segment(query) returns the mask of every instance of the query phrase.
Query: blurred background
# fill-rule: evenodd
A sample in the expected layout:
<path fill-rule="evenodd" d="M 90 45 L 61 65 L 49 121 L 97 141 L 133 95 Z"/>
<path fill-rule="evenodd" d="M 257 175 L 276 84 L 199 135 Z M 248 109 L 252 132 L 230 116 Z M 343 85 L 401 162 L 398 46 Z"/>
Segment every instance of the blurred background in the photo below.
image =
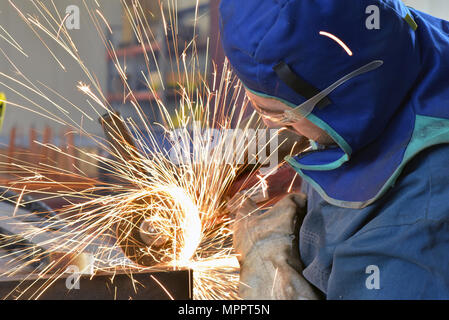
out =
<path fill-rule="evenodd" d="M 448 20 L 449 18 L 449 1 L 441 0 L 403 0 L 404 3 L 409 6 L 427 13 L 431 14 L 440 18 Z"/>
<path fill-rule="evenodd" d="M 71 112 L 71 118 L 92 134 L 102 136 L 102 128 L 97 120 L 98 116 L 87 102 L 86 97 L 76 88 L 79 81 L 89 82 L 71 57 L 55 43 L 47 49 L 38 38 L 26 25 L 9 1 L 0 1 L 0 47 L 8 57 L 13 58 L 14 63 L 31 81 L 39 81 L 68 100 L 60 105 Z M 41 158 L 27 155 L 27 150 L 34 154 L 48 152 L 34 143 L 35 141 L 50 142 L 67 149 L 70 153 L 76 153 L 75 147 L 95 150 L 96 147 L 90 139 L 70 134 L 69 129 L 43 117 L 10 105 L 6 110 L 0 134 L 0 153 L 11 158 L 23 157 L 27 161 L 42 161 L 52 155 L 43 154 Z M 133 110 L 130 100 L 123 97 L 123 86 L 112 60 L 99 36 L 97 31 L 82 0 L 59 0 L 55 2 L 57 11 L 64 17 L 67 7 L 75 5 L 80 9 L 79 15 L 80 21 L 79 29 L 69 31 L 87 68 L 95 75 L 109 104 L 126 118 L 137 116 Z M 115 46 L 119 61 L 127 66 L 126 73 L 136 98 L 150 121 L 159 121 L 158 116 L 153 111 L 156 107 L 154 95 L 150 93 L 141 74 L 141 70 L 147 70 L 143 51 L 136 41 L 133 29 L 126 16 L 126 11 L 120 0 L 97 0 L 102 13 L 111 26 L 112 34 L 108 32 L 106 25 L 102 24 L 110 42 Z M 224 57 L 219 41 L 218 22 L 218 9 L 219 0 L 201 0 L 198 12 L 195 12 L 195 0 L 177 0 L 178 12 L 179 51 L 183 50 L 186 43 L 190 41 L 194 32 L 194 17 L 198 14 L 197 40 L 200 66 L 213 59 L 220 68 Z M 176 104 L 173 93 L 176 89 L 176 81 L 170 60 L 174 58 L 171 40 L 166 41 L 165 32 L 161 24 L 162 15 L 158 0 L 140 0 L 154 33 L 154 52 L 166 90 L 162 90 L 156 65 L 150 65 L 151 74 L 144 75 L 154 80 L 154 86 L 168 108 L 175 108 Z M 405 4 L 439 17 L 449 19 L 449 0 L 404 0 Z M 10 88 L 17 88 L 13 80 L 2 77 L 0 81 L 0 92 L 4 92 L 8 100 L 32 108 L 32 104 Z M 39 8 L 33 1 L 12 1 L 24 12 L 37 16 Z M 6 29 L 29 56 L 25 57 L 4 41 Z M 11 76 L 16 72 L 4 56 L 0 53 L 0 71 Z M 61 111 L 49 103 L 39 101 L 49 112 L 57 114 Z M 60 166 L 70 168 L 73 164 L 67 159 L 53 159 Z M 98 173 L 93 166 L 83 168 L 91 177 L 97 177 Z M 89 120 L 74 109 L 68 101 L 77 106 L 94 120 Z M 55 53 L 65 70 L 55 60 L 49 52 L 49 49 Z M 48 7 L 52 7 L 52 0 L 42 0 Z"/>
<path fill-rule="evenodd" d="M 80 57 L 98 82 L 109 105 L 120 113 L 123 118 L 138 118 L 137 114 L 130 102 L 138 103 L 151 123 L 159 120 L 155 95 L 160 97 L 171 113 L 177 106 L 175 96 L 179 75 L 173 62 L 191 41 L 195 32 L 199 65 L 203 71 L 207 60 L 224 61 L 224 56 L 218 38 L 218 0 L 200 0 L 198 8 L 195 0 L 164 1 L 162 10 L 158 0 L 141 0 L 140 2 L 151 29 L 152 48 L 143 49 L 137 41 L 133 27 L 129 21 L 126 5 L 132 8 L 132 0 L 88 0 L 90 12 L 82 0 L 60 0 L 56 1 L 42 0 L 45 6 L 64 17 L 68 8 L 79 8 L 79 27 L 68 31 L 77 47 Z M 8 57 L 26 77 L 40 86 L 50 87 L 52 92 L 46 91 L 47 96 L 59 102 L 60 106 L 70 112 L 70 118 L 92 135 L 103 137 L 103 130 L 98 120 L 99 115 L 87 101 L 86 96 L 77 88 L 78 82 L 91 83 L 77 63 L 58 44 L 40 33 L 48 45 L 48 49 L 21 18 L 16 9 L 7 1 L 0 1 L 0 50 L 0 71 L 14 79 L 0 78 L 0 92 L 5 93 L 7 100 L 26 108 L 10 105 L 6 107 L 0 134 L 0 154 L 10 162 L 12 158 L 35 164 L 51 160 L 56 165 L 71 172 L 75 164 L 90 177 L 97 178 L 99 174 L 95 166 L 83 164 L 49 151 L 34 142 L 52 143 L 71 154 L 82 156 L 76 149 L 92 152 L 100 152 L 90 137 L 73 134 L 69 128 L 25 109 L 37 110 L 33 102 L 40 103 L 50 114 L 61 115 L 61 111 L 44 99 L 29 101 L 20 95 L 32 96 L 28 90 L 20 87 L 14 81 L 18 73 L 8 60 Z M 125 72 L 136 101 L 124 96 L 124 86 L 117 70 L 111 53 L 107 49 L 91 19 L 92 8 L 97 8 L 97 3 L 106 23 L 100 20 L 99 24 L 109 43 L 115 48 L 118 61 L 126 67 Z M 171 31 L 164 28 L 163 17 L 170 19 L 169 6 L 175 4 L 177 8 L 177 43 L 170 37 Z M 33 1 L 11 1 L 23 14 L 38 17 L 43 9 Z M 10 43 L 12 38 L 29 56 L 21 55 Z M 145 78 L 151 79 L 155 94 L 148 89 Z M 144 50 L 148 54 L 150 66 L 146 65 Z M 82 110 L 86 116 L 75 109 L 73 104 Z M 11 177 L 0 176 L 0 182 Z"/>
<path fill-rule="evenodd" d="M 4 43 L 0 45 L 9 57 L 13 57 L 15 62 L 30 79 L 38 80 L 58 92 L 90 115 L 94 115 L 85 98 L 76 87 L 80 79 L 88 83 L 77 64 L 56 43 L 50 48 L 65 67 L 64 71 L 37 37 L 24 23 L 14 8 L 6 0 L 0 3 L 0 23 L 23 48 L 30 55 L 29 59 L 21 55 L 11 46 Z M 55 4 L 63 17 L 68 6 L 75 5 L 80 9 L 80 28 L 69 31 L 87 67 L 97 78 L 110 104 L 121 111 L 125 117 L 128 116 L 131 108 L 122 99 L 123 86 L 114 69 L 112 61 L 91 20 L 82 0 L 58 0 Z M 126 64 L 130 84 L 141 104 L 150 115 L 151 97 L 140 74 L 141 70 L 146 70 L 142 49 L 136 41 L 132 27 L 129 23 L 120 0 L 98 0 L 102 13 L 110 25 L 113 33 L 105 32 L 116 49 L 120 62 Z M 169 72 L 169 55 L 161 21 L 161 11 L 158 0 L 140 0 L 157 40 L 153 47 L 166 84 L 172 85 Z M 8 136 L 12 126 L 19 130 L 32 126 L 41 132 L 47 125 L 58 132 L 58 125 L 50 120 L 42 119 L 26 111 L 11 107 L 5 115 L 5 120 L 1 136 Z M 178 5 L 178 13 L 180 41 L 179 46 L 182 51 L 186 41 L 192 40 L 196 0 L 179 0 Z M 201 59 L 205 59 L 207 38 L 211 36 L 211 24 L 210 7 L 214 5 L 207 1 L 200 1 L 197 38 Z M 37 15 L 37 9 L 31 1 L 18 1 L 17 6 L 24 12 Z M 84 121 L 83 125 L 89 132 L 101 134 L 101 128 L 97 121 Z M 8 100 L 20 103 L 25 102 L 3 85 L 11 84 L 7 82 L 0 86 L 0 90 L 6 93 Z M 11 75 L 12 68 L 1 54 L 0 61 L 0 71 Z M 74 115 L 73 119 L 81 122 L 80 115 Z M 51 8 L 51 1 L 44 0 L 47 6 Z M 158 72 L 154 66 L 150 66 L 153 71 Z M 152 79 L 158 80 L 159 76 Z"/>

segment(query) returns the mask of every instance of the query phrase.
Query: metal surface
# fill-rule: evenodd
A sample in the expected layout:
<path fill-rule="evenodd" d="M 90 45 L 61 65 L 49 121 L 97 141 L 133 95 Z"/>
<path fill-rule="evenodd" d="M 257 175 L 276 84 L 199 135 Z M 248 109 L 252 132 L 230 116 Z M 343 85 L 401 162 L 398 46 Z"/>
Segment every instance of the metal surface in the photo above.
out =
<path fill-rule="evenodd" d="M 39 296 L 38 300 L 148 300 L 188 300 L 192 299 L 193 289 L 193 277 L 191 271 L 186 270 L 184 271 L 179 271 L 152 273 L 137 273 L 132 275 L 132 281 L 130 275 L 125 274 L 107 275 L 99 275 L 90 279 L 90 276 L 81 276 L 79 283 L 79 289 L 67 289 L 67 283 L 73 284 L 72 279 L 68 278 L 60 278 Z M 45 283 L 45 279 L 33 280 L 22 281 L 18 280 L 0 281 L 0 298 L 10 300 L 18 299 L 22 300 L 37 299 L 36 294 Z M 25 293 L 21 294 L 25 288 L 30 288 Z"/>
<path fill-rule="evenodd" d="M 79 289 L 69 289 L 78 275 L 68 273 L 58 280 L 34 277 L 29 275 L 39 264 L 47 262 L 38 259 L 33 263 L 24 268 L 22 264 L 29 260 L 18 259 L 13 253 L 24 249 L 35 250 L 36 254 L 47 251 L 46 246 L 37 244 L 45 243 L 57 236 L 71 236 L 62 226 L 56 230 L 37 231 L 31 239 L 25 239 L 21 235 L 34 228 L 39 229 L 43 224 L 51 222 L 58 217 L 52 216 L 48 217 L 34 207 L 16 208 L 8 201 L 0 202 L 0 299 L 21 299 L 25 300 L 38 298 L 42 300 L 126 300 L 130 299 L 145 300 L 182 299 L 192 299 L 192 275 L 190 271 L 176 271 L 152 273 L 136 273 L 131 275 L 125 270 L 116 270 L 112 273 L 93 276 L 87 275 L 80 276 Z M 102 244 L 91 243 L 86 250 L 92 252 L 96 252 Z M 7 278 L 6 273 L 17 273 L 15 277 Z M 52 259 L 51 255 L 42 255 L 43 260 Z M 47 287 L 49 282 L 53 282 L 46 291 L 41 289 Z M 125 256 L 116 254 L 119 259 Z M 61 267 L 65 267 L 63 260 Z M 29 257 L 34 260 L 34 255 Z M 53 260 L 58 261 L 58 256 Z M 81 270 L 81 266 L 75 264 Z"/>

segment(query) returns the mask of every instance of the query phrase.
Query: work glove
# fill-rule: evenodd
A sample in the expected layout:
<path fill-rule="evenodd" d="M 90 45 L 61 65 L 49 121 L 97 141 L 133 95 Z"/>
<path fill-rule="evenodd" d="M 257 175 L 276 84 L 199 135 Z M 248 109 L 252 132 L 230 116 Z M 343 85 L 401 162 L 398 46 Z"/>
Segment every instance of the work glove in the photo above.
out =
<path fill-rule="evenodd" d="M 239 294 L 242 299 L 253 300 L 311 300 L 320 299 L 317 291 L 302 275 L 303 267 L 299 257 L 299 247 L 298 234 L 299 228 L 305 215 L 306 201 L 306 196 L 302 194 L 291 194 L 284 198 L 268 211 L 261 211 L 251 199 L 241 200 L 236 213 L 236 221 L 234 225 L 234 247 L 239 255 L 240 271 L 240 279 Z"/>

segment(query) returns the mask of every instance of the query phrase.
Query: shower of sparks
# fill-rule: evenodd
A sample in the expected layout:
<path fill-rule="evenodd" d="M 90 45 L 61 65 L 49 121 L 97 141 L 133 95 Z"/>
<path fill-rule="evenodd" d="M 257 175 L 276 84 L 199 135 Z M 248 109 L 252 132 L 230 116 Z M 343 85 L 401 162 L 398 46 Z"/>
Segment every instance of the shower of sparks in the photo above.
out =
<path fill-rule="evenodd" d="M 20 223 L 15 224 L 16 235 L 0 248 L 20 242 L 17 237 L 36 243 L 36 247 L 23 248 L 19 251 L 5 253 L 1 258 L 10 260 L 12 268 L 5 276 L 13 276 L 29 268 L 33 269 L 32 275 L 40 279 L 46 279 L 45 285 L 31 295 L 33 299 L 39 298 L 55 281 L 63 276 L 67 268 L 80 253 L 89 252 L 94 258 L 94 272 L 124 270 L 132 276 L 133 272 L 190 269 L 194 270 L 194 299 L 238 299 L 238 263 L 232 245 L 232 218 L 226 210 L 226 192 L 242 167 L 235 164 L 222 164 L 229 152 L 244 153 L 243 146 L 218 145 L 211 149 L 211 137 L 202 133 L 208 128 L 226 129 L 240 125 L 248 102 L 238 103 L 242 88 L 225 63 L 221 78 L 217 78 L 217 71 L 213 69 L 211 82 L 207 63 L 204 70 L 200 70 L 195 39 L 195 33 L 183 52 L 178 52 L 176 0 L 168 0 L 162 10 L 166 38 L 173 37 L 175 44 L 169 50 L 176 59 L 171 61 L 172 69 L 178 77 L 176 125 L 168 109 L 158 95 L 153 70 L 162 81 L 155 54 L 156 38 L 149 25 L 139 1 L 121 1 L 124 11 L 143 50 L 148 71 L 142 70 L 142 77 L 157 104 L 156 113 L 160 114 L 161 123 L 149 123 L 128 82 L 125 65 L 120 62 L 115 49 L 103 32 L 104 24 L 112 32 L 99 4 L 85 0 L 83 3 L 121 78 L 125 93 L 138 115 L 138 119 L 125 119 L 122 124 L 136 136 L 136 148 L 128 144 L 123 136 L 114 139 L 124 150 L 118 150 L 115 144 L 87 133 L 62 105 L 69 105 L 81 113 L 81 109 L 47 86 L 29 79 L 9 57 L 0 49 L 15 71 L 14 78 L 0 72 L 0 77 L 14 82 L 18 89 L 8 87 L 27 101 L 27 106 L 8 100 L 9 105 L 24 109 L 71 128 L 73 132 L 90 138 L 103 150 L 115 157 L 111 158 L 74 147 L 80 156 L 74 156 L 50 143 L 41 143 L 42 147 L 78 161 L 100 168 L 118 182 L 104 183 L 87 178 L 80 170 L 67 171 L 50 164 L 41 163 L 37 165 L 14 159 L 12 163 L 7 159 L 0 164 L 9 166 L 8 174 L 27 173 L 7 188 L 20 194 L 16 209 L 27 204 L 23 198 L 28 192 L 27 184 L 35 184 L 46 200 L 58 198 L 73 199 L 72 204 L 61 209 L 55 216 L 47 217 L 45 226 L 39 228 Z M 85 65 L 64 23 L 65 18 L 59 15 L 53 1 L 51 7 L 46 7 L 40 0 L 31 0 L 41 17 L 22 12 L 18 1 L 8 0 L 19 16 L 48 50 L 55 63 L 65 70 L 62 60 L 50 49 L 56 44 L 75 60 L 89 81 L 79 83 L 76 89 L 87 98 L 87 102 L 98 116 L 113 112 L 95 76 Z M 193 145 L 188 160 L 179 148 L 172 148 L 173 155 L 161 146 L 153 133 L 155 129 L 162 129 L 168 137 L 173 130 L 181 131 L 181 145 Z M 151 242 L 144 245 L 135 238 L 135 232 L 144 222 L 152 227 L 142 237 L 148 236 Z M 25 55 L 24 49 L 0 25 L 0 37 Z M 253 188 L 266 190 L 266 180 L 260 176 L 260 183 Z M 155 261 L 153 266 L 144 267 L 134 261 Z M 51 105 L 60 110 L 58 114 L 47 111 L 46 105 Z M 116 125 L 106 124 L 112 132 L 121 133 Z M 51 191 L 54 185 L 60 186 L 64 191 Z M 83 121 L 95 121 L 85 113 Z M 45 261 L 38 268 L 35 263 Z M 152 69 L 150 61 L 157 66 Z M 1 79 L 0 85 L 7 86 Z M 143 130 L 150 136 L 144 137 Z"/>
<path fill-rule="evenodd" d="M 263 193 L 264 198 L 268 197 L 267 196 L 268 185 L 266 181 L 266 177 L 264 177 L 260 175 L 256 175 L 258 179 L 259 179 L 261 184 L 261 188 Z"/>
<path fill-rule="evenodd" d="M 353 53 L 351 50 L 341 39 L 334 35 L 330 33 L 322 31 L 320 31 L 319 34 L 323 36 L 325 36 L 333 40 L 339 44 L 346 52 L 350 57 L 351 55 L 352 57 Z"/>

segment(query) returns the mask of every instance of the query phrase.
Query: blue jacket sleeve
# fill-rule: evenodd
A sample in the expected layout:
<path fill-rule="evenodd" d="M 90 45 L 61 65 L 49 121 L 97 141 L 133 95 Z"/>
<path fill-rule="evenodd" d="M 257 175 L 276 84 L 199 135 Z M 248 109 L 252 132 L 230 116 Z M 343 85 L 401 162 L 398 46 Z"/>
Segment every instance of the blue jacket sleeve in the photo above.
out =
<path fill-rule="evenodd" d="M 420 220 L 412 224 L 384 227 L 363 231 L 339 245 L 335 250 L 331 274 L 328 282 L 327 299 L 380 299 L 384 300 L 397 299 L 449 299 L 449 221 Z"/>

